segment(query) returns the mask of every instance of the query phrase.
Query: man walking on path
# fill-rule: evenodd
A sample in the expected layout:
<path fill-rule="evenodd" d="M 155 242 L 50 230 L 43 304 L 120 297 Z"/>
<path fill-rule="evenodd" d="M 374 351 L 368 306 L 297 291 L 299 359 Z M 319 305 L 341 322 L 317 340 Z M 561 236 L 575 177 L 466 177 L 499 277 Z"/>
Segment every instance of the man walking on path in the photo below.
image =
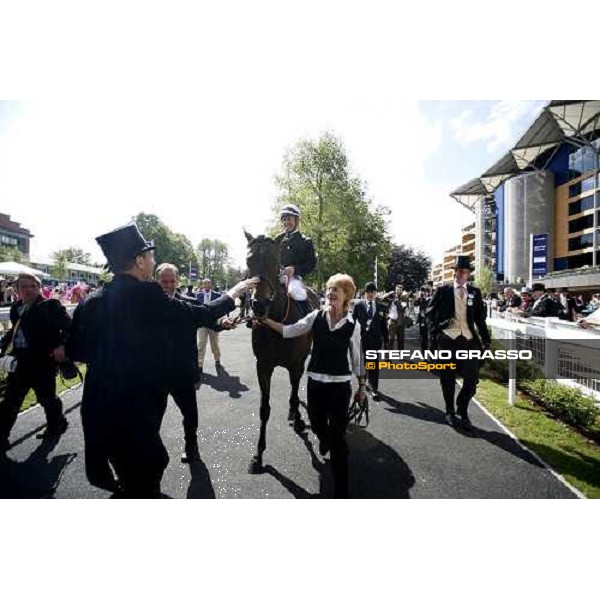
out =
<path fill-rule="evenodd" d="M 361 328 L 361 338 L 363 357 L 366 350 L 378 350 L 383 348 L 388 342 L 388 332 L 386 320 L 385 309 L 382 303 L 377 302 L 377 287 L 372 281 L 365 286 L 365 299 L 355 303 L 353 310 L 353 315 L 360 324 Z M 377 402 L 380 398 L 378 389 L 379 379 L 379 373 L 378 369 L 371 369 L 366 371 L 367 376 L 370 387 L 373 394 L 373 400 Z"/>
<path fill-rule="evenodd" d="M 215 361 L 215 365 L 218 374 L 221 366 L 221 352 L 219 342 L 219 332 L 207 327 L 202 327 L 198 329 L 197 337 L 198 349 L 198 366 L 200 379 L 202 378 L 204 361 L 206 353 L 208 339 L 210 341 L 211 351 Z M 197 298 L 202 305 L 206 305 L 221 297 L 221 294 L 212 290 L 212 281 L 208 278 L 203 279 L 203 287 L 197 295 Z"/>
<path fill-rule="evenodd" d="M 400 350 L 404 350 L 405 332 L 405 314 L 406 304 L 402 302 L 403 288 L 402 284 L 397 284 L 395 290 L 384 296 L 388 303 L 388 319 L 389 341 L 387 345 L 387 349 L 394 349 L 394 342 L 396 342 L 396 349 Z"/>
<path fill-rule="evenodd" d="M 198 412 L 196 392 L 199 386 L 198 357 L 198 349 L 196 343 L 196 330 L 194 314 L 186 310 L 179 310 L 174 324 L 169 331 L 168 358 L 168 392 L 182 413 L 185 447 L 182 457 L 182 462 L 195 462 L 200 460 L 200 456 L 197 439 L 198 421 Z M 200 301 L 181 294 L 176 291 L 179 285 L 179 276 L 177 267 L 171 264 L 163 263 L 156 269 L 157 281 L 169 299 L 184 300 L 189 303 L 200 305 Z M 214 320 L 213 327 L 230 329 L 233 325 L 225 316 L 218 321 Z"/>
<path fill-rule="evenodd" d="M 468 255 L 460 255 L 456 257 L 454 284 L 442 286 L 435 291 L 427 310 L 427 315 L 432 333 L 437 338 L 437 350 L 450 350 L 453 354 L 452 363 L 456 363 L 456 370 L 447 368 L 440 371 L 440 379 L 446 410 L 446 422 L 453 427 L 458 424 L 455 411 L 455 395 L 456 375 L 459 374 L 463 379 L 462 387 L 456 399 L 456 409 L 461 424 L 465 430 L 472 432 L 473 428 L 468 415 L 468 406 L 471 399 L 475 394 L 478 381 L 479 358 L 455 359 L 455 352 L 459 350 L 479 350 L 489 348 L 491 341 L 486 322 L 486 309 L 480 290 L 468 283 L 472 268 Z"/>

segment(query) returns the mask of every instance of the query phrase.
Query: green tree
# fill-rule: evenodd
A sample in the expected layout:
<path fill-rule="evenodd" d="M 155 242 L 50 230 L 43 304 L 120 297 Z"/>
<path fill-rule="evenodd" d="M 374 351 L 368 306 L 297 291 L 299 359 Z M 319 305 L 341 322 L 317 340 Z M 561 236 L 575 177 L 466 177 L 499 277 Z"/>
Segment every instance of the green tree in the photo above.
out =
<path fill-rule="evenodd" d="M 230 263 L 229 249 L 227 244 L 219 240 L 215 239 L 203 238 L 197 248 L 197 260 L 199 268 L 199 279 L 210 278 L 214 287 L 227 288 Z"/>
<path fill-rule="evenodd" d="M 91 256 L 89 253 L 85 252 L 79 247 L 67 247 L 69 248 L 62 249 L 52 253 L 52 257 L 55 261 L 57 256 L 64 256 L 67 262 L 71 262 L 86 265 L 92 265 Z"/>
<path fill-rule="evenodd" d="M 25 261 L 25 256 L 17 247 L 12 247 L 0 246 L 0 262 L 15 262 L 25 264 L 29 261 Z"/>
<path fill-rule="evenodd" d="M 159 217 L 153 214 L 140 213 L 133 218 L 144 237 L 149 240 L 153 240 L 156 246 L 155 253 L 155 258 L 157 265 L 163 263 L 170 263 L 176 266 L 182 271 L 187 273 L 189 267 L 189 263 L 195 260 L 195 255 L 193 246 L 189 239 L 182 234 L 173 232 Z"/>
<path fill-rule="evenodd" d="M 395 245 L 390 256 L 388 276 L 385 281 L 385 286 L 386 290 L 392 290 L 396 284 L 402 284 L 407 291 L 418 291 L 421 286 L 426 282 L 431 265 L 431 259 L 423 252 L 406 245 Z"/>
<path fill-rule="evenodd" d="M 67 256 L 59 251 L 52 254 L 53 264 L 50 270 L 52 277 L 59 280 L 66 280 L 68 275 L 68 262 Z"/>
<path fill-rule="evenodd" d="M 494 274 L 490 268 L 486 266 L 482 266 L 477 275 L 476 280 L 476 286 L 480 288 L 481 292 L 485 295 L 493 291 L 494 285 Z"/>
<path fill-rule="evenodd" d="M 367 196 L 364 182 L 351 174 L 342 141 L 328 132 L 316 140 L 300 140 L 285 155 L 281 172 L 276 178 L 280 193 L 274 205 L 274 217 L 277 224 L 272 227 L 271 235 L 279 232 L 279 213 L 282 206 L 289 203 L 297 204 L 302 212 L 301 230 L 313 239 L 318 260 L 316 272 L 308 277 L 308 282 L 321 289 L 327 277 L 336 272 L 345 272 L 351 275 L 359 287 L 373 278 L 374 260 L 378 256 L 380 273 L 385 273 L 391 249 L 387 220 L 389 209 L 375 205 Z"/>

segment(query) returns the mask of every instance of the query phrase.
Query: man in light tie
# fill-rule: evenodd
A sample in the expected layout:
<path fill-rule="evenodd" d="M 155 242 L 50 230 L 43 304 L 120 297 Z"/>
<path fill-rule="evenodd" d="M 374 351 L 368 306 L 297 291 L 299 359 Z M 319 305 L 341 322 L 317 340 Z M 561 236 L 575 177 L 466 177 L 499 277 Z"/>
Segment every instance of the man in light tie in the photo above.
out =
<path fill-rule="evenodd" d="M 480 290 L 468 283 L 471 273 L 470 256 L 460 255 L 456 257 L 454 283 L 440 287 L 434 293 L 426 312 L 432 333 L 437 337 L 437 350 L 450 350 L 453 354 L 458 350 L 478 350 L 490 347 L 491 339 L 486 323 L 487 312 Z M 440 371 L 440 379 L 446 410 L 446 422 L 453 427 L 459 424 L 467 431 L 474 430 L 468 415 L 468 404 L 475 394 L 478 381 L 479 362 L 478 358 L 458 359 L 453 358 L 451 362 L 456 363 L 456 370 L 446 369 Z M 457 419 L 455 411 L 455 387 L 457 374 L 463 378 L 463 384 L 456 398 L 456 409 L 460 422 Z"/>
<path fill-rule="evenodd" d="M 203 375 L 203 367 L 207 344 L 207 341 L 210 340 L 211 349 L 215 362 L 215 367 L 218 374 L 221 368 L 221 352 L 219 344 L 219 333 L 211 329 L 204 327 L 198 329 L 197 337 L 198 345 L 198 364 L 200 379 Z M 197 299 L 203 304 L 207 304 L 221 296 L 221 294 L 212 290 L 212 281 L 208 278 L 203 279 L 203 287 L 197 295 Z"/>

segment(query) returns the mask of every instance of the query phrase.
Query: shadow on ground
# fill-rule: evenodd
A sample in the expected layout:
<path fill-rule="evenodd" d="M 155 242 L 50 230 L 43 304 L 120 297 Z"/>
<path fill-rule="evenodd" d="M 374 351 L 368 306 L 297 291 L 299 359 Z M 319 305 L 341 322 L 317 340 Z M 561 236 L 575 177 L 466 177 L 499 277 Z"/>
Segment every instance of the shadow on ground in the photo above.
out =
<path fill-rule="evenodd" d="M 445 412 L 433 406 L 420 402 L 403 402 L 386 394 L 380 394 L 381 401 L 389 405 L 388 411 L 392 413 L 405 415 L 410 417 L 439 424 L 445 427 L 449 427 L 445 421 Z M 459 427 L 456 429 L 457 433 L 470 437 L 478 437 L 528 463 L 539 467 L 544 468 L 542 464 L 531 454 L 525 450 L 511 437 L 503 432 L 491 430 L 484 430 L 476 427 L 474 433 L 467 433 Z"/>
<path fill-rule="evenodd" d="M 395 450 L 372 435 L 363 427 L 348 425 L 347 438 L 349 449 L 349 489 L 351 498 L 410 498 L 409 492 L 415 481 L 412 471 Z M 272 466 L 267 464 L 264 471 L 276 479 L 296 498 L 302 499 L 313 498 L 333 498 L 333 481 L 329 460 L 323 459 L 317 456 L 307 433 L 298 434 L 305 445 L 313 467 L 319 475 L 319 492 L 313 495 Z"/>
<path fill-rule="evenodd" d="M 240 377 L 232 376 L 228 373 L 224 367 L 219 367 L 217 370 L 217 376 L 209 373 L 204 373 L 202 377 L 202 385 L 206 385 L 218 392 L 227 392 L 231 398 L 241 398 L 242 393 L 249 391 L 250 388 L 240 380 Z"/>
<path fill-rule="evenodd" d="M 77 455 L 73 453 L 59 455 L 48 458 L 58 443 L 59 437 L 43 440 L 39 447 L 23 462 L 12 461 L 7 455 L 0 458 L 0 498 L 53 498 L 64 471 Z"/>
<path fill-rule="evenodd" d="M 216 495 L 212 483 L 209 472 L 204 462 L 201 460 L 190 464 L 191 479 L 186 496 L 189 499 L 215 499 Z"/>

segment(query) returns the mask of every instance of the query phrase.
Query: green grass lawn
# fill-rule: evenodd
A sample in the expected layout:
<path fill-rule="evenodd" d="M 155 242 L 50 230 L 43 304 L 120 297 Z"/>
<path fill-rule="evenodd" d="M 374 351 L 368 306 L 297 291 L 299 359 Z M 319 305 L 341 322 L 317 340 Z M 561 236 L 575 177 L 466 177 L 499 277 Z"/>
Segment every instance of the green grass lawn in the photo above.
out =
<path fill-rule="evenodd" d="M 535 405 L 520 391 L 513 407 L 508 404 L 508 391 L 506 386 L 488 378 L 482 377 L 476 396 L 477 400 L 510 429 L 523 444 L 530 448 L 567 480 L 589 498 L 600 498 L 600 447 L 570 427 L 551 417 Z"/>

